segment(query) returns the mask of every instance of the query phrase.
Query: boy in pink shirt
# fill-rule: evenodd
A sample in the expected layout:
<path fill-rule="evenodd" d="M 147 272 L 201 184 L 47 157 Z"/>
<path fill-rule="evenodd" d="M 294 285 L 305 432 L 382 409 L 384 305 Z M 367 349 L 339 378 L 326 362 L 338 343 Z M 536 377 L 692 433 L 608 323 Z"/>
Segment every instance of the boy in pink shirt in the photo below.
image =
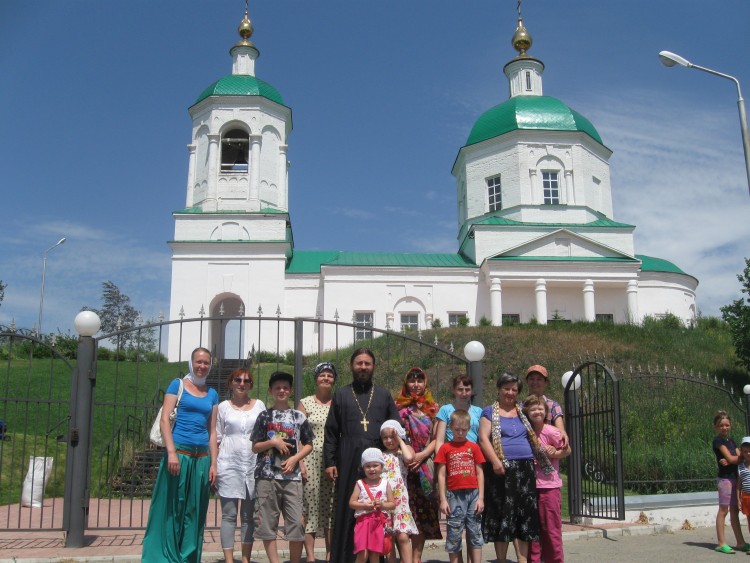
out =
<path fill-rule="evenodd" d="M 564 559 L 562 536 L 561 503 L 561 493 L 562 481 L 559 474 L 559 460 L 571 454 L 570 447 L 564 442 L 560 431 L 551 425 L 545 423 L 549 407 L 543 398 L 532 394 L 524 401 L 523 412 L 529 420 L 531 425 L 554 469 L 551 473 L 545 474 L 536 461 L 535 463 L 540 529 L 540 542 L 530 542 L 528 559 L 530 563 L 562 563 Z"/>

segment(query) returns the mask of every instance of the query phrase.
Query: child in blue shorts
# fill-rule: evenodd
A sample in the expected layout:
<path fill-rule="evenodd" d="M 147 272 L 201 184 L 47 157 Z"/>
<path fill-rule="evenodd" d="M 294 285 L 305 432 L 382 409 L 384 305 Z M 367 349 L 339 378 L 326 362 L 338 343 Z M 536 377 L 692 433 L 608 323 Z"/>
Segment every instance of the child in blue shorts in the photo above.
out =
<path fill-rule="evenodd" d="M 455 410 L 451 415 L 449 424 L 454 439 L 443 444 L 436 455 L 434 461 L 438 468 L 437 472 L 441 512 L 447 516 L 447 531 L 446 548 L 451 563 L 457 563 L 461 560 L 462 538 L 463 530 L 466 526 L 468 544 L 470 549 L 470 560 L 481 561 L 482 539 L 480 516 L 484 508 L 484 478 L 481 465 L 485 459 L 478 445 L 466 439 L 472 421 L 469 414 L 466 410 Z"/>

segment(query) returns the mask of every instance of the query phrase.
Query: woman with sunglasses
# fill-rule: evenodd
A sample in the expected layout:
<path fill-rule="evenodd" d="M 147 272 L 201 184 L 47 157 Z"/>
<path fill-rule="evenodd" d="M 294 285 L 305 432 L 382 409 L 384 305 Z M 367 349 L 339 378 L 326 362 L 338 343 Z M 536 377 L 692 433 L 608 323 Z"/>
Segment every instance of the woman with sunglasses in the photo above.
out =
<path fill-rule="evenodd" d="M 303 499 L 306 521 L 304 542 L 307 562 L 316 561 L 314 552 L 316 535 L 322 530 L 325 539 L 326 561 L 330 560 L 330 552 L 334 496 L 334 482 L 325 475 L 323 459 L 324 430 L 330 408 L 334 384 L 338 375 L 335 366 L 329 362 L 323 362 L 316 365 L 313 371 L 315 394 L 302 398 L 297 409 L 306 415 L 314 433 L 313 450 L 302 463 L 302 475 L 305 482 Z"/>
<path fill-rule="evenodd" d="M 238 368 L 229 375 L 227 382 L 230 398 L 219 404 L 217 418 L 217 439 L 219 447 L 216 490 L 221 502 L 222 514 L 220 537 L 226 563 L 233 562 L 235 532 L 237 523 L 238 506 L 240 510 L 242 563 L 249 563 L 253 547 L 255 490 L 254 472 L 256 463 L 256 454 L 252 452 L 252 444 L 250 438 L 258 415 L 266 409 L 263 402 L 248 396 L 254 384 L 252 374 L 246 368 Z"/>

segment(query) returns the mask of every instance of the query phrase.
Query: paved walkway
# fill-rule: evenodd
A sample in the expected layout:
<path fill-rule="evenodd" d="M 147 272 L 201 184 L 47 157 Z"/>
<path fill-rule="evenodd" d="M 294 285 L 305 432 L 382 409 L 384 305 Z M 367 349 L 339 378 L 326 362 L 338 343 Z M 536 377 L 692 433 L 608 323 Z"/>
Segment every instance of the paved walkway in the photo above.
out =
<path fill-rule="evenodd" d="M 143 536 L 143 530 L 94 530 L 86 535 L 86 546 L 82 548 L 65 548 L 63 533 L 57 532 L 6 530 L 0 532 L 0 563 L 86 562 L 91 563 L 134 563 L 139 561 Z M 629 556 L 620 559 L 614 558 L 620 550 L 613 547 L 621 540 L 666 533 L 670 530 L 663 526 L 614 523 L 603 527 L 587 527 L 564 524 L 564 542 L 569 561 L 581 561 L 584 554 L 600 554 L 596 557 L 585 561 L 632 561 L 638 559 L 633 551 Z M 223 561 L 218 530 L 210 530 L 205 533 L 203 562 L 214 562 Z M 423 561 L 429 563 L 448 561 L 448 555 L 444 550 L 444 541 L 428 542 Z M 253 562 L 264 563 L 268 561 L 260 543 L 255 543 Z M 483 549 L 483 561 L 494 561 L 494 551 L 491 545 Z M 681 558 L 685 561 L 701 560 L 704 553 L 714 555 L 709 549 L 713 546 L 709 545 L 697 558 Z M 316 553 L 321 559 L 324 554 L 323 543 L 319 540 L 316 547 Z M 285 542 L 279 542 L 284 561 L 289 560 Z M 634 549 L 640 549 L 640 541 L 633 542 Z M 712 541 L 701 537 L 698 543 Z M 509 556 L 514 555 L 511 547 Z"/>

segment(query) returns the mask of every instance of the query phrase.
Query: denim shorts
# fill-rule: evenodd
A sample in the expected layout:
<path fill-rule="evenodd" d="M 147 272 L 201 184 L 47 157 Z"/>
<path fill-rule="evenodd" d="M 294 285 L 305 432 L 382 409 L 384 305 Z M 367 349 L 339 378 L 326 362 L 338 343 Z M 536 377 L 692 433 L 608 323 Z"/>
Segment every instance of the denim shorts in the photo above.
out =
<path fill-rule="evenodd" d="M 460 489 L 446 492 L 446 496 L 450 509 L 450 514 L 447 518 L 446 552 L 451 553 L 457 553 L 462 551 L 462 533 L 465 526 L 467 533 L 467 543 L 471 549 L 482 548 L 483 542 L 481 528 L 481 516 L 476 514 L 476 503 L 478 499 L 478 489 Z"/>

